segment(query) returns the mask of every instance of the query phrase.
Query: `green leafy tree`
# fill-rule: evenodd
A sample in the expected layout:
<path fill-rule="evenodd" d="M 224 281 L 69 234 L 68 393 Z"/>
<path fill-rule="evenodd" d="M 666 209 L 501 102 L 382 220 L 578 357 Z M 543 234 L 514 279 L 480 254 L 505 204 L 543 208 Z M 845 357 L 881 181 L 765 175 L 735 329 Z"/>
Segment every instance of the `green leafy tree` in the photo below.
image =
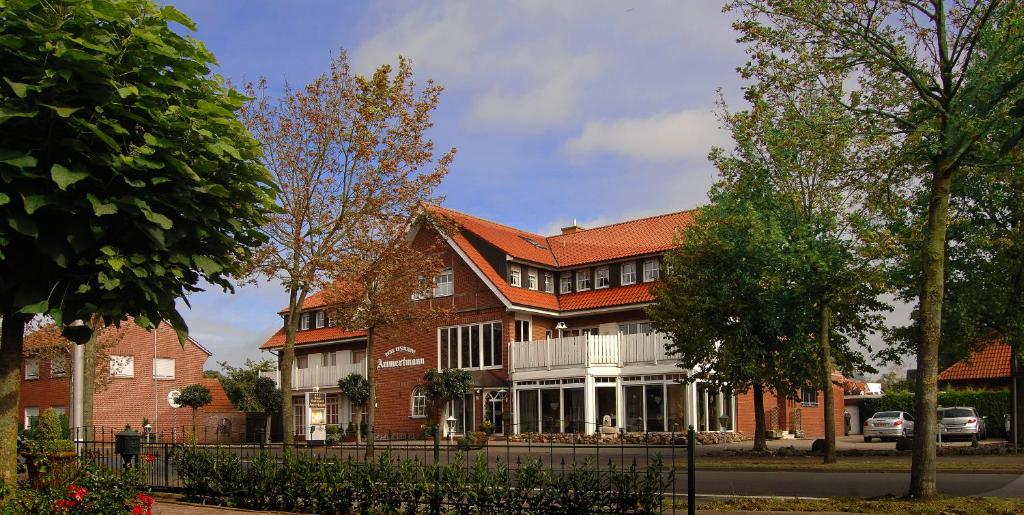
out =
<path fill-rule="evenodd" d="M 880 189 L 879 196 L 886 206 L 901 207 L 900 197 L 915 198 L 918 191 L 927 197 L 927 212 L 917 253 L 921 264 L 917 284 L 917 392 L 914 411 L 917 418 L 909 494 L 924 498 L 935 496 L 935 444 L 938 360 L 942 330 L 947 241 L 952 185 L 958 176 L 975 166 L 980 170 L 1016 149 L 1024 137 L 1024 34 L 1024 12 L 1019 1 L 1011 0 L 885 0 L 869 1 L 735 0 L 725 8 L 739 14 L 740 40 L 750 44 L 749 55 L 762 69 L 779 71 L 764 74 L 781 88 L 789 86 L 792 72 L 811 77 L 840 75 L 856 82 L 857 88 L 845 97 L 835 99 L 866 121 L 872 134 L 888 135 L 887 158 L 869 173 L 889 178 L 896 184 Z"/>
<path fill-rule="evenodd" d="M 199 384 L 191 384 L 181 389 L 177 400 L 180 405 L 188 407 L 192 409 L 192 430 L 194 435 L 196 431 L 196 417 L 198 409 L 209 404 L 212 400 L 212 396 L 210 391 L 206 386 Z"/>
<path fill-rule="evenodd" d="M 700 380 L 713 389 L 731 389 L 736 392 L 753 391 L 755 427 L 754 450 L 767 450 L 764 412 L 764 392 L 773 391 L 780 395 L 792 395 L 809 380 L 814 378 L 816 350 L 806 335 L 812 331 L 807 322 L 814 319 L 788 269 L 786 249 L 793 214 L 783 215 L 785 205 L 765 206 L 775 204 L 775 197 L 763 190 L 758 205 L 751 201 L 754 192 L 740 194 L 719 184 L 711 192 L 712 203 L 696 214 L 695 221 L 682 232 L 680 245 L 666 254 L 667 270 L 655 291 L 657 302 L 647 311 L 657 329 L 670 335 L 670 351 L 680 360 L 680 367 L 691 370 L 688 381 Z"/>
<path fill-rule="evenodd" d="M 352 373 L 347 376 L 339 380 L 338 385 L 341 392 L 348 397 L 350 402 L 355 410 L 356 430 L 357 442 L 361 443 L 362 433 L 362 411 L 365 407 L 370 397 L 370 392 L 369 383 L 366 377 L 360 374 Z"/>
<path fill-rule="evenodd" d="M 281 398 L 280 391 L 273 379 L 260 376 L 261 372 L 270 372 L 274 370 L 273 364 L 267 360 L 255 361 L 247 359 L 243 367 L 233 367 L 224 362 L 219 363 L 223 373 L 214 371 L 229 400 L 235 408 L 242 412 L 263 414 L 265 418 L 265 435 L 269 438 L 272 413 L 280 412 Z"/>
<path fill-rule="evenodd" d="M 440 370 L 431 368 L 424 375 L 424 382 L 420 388 L 430 402 L 433 420 L 437 431 L 440 432 L 443 422 L 442 417 L 446 404 L 453 400 L 464 397 L 472 391 L 473 383 L 472 375 L 464 369 L 450 369 Z"/>
<path fill-rule="evenodd" d="M 51 2 L 12 0 L 0 3 L 0 188 L 0 393 L 0 479 L 13 482 L 20 371 L 25 322 L 34 315 L 48 315 L 78 344 L 88 339 L 93 324 L 67 327 L 76 320 L 89 321 L 98 315 L 103 325 L 118 324 L 129 316 L 145 328 L 167 319 L 183 339 L 187 329 L 175 302 L 207 284 L 226 289 L 250 248 L 264 241 L 258 229 L 273 201 L 271 179 L 259 162 L 260 147 L 235 117 L 245 98 L 228 88 L 210 70 L 215 57 L 200 43 L 171 27 L 172 22 L 192 31 L 195 25 L 178 10 L 146 0 Z"/>
<path fill-rule="evenodd" d="M 811 384 L 821 389 L 824 397 L 825 463 L 836 462 L 833 375 L 836 369 L 847 375 L 873 370 L 856 347 L 865 347 L 868 336 L 884 327 L 880 312 L 892 309 L 878 300 L 885 291 L 880 223 L 868 223 L 860 160 L 872 138 L 859 138 L 855 119 L 833 99 L 827 88 L 841 89 L 841 80 L 824 85 L 814 83 L 783 91 L 753 85 L 747 92 L 751 110 L 723 114 L 722 119 L 734 138 L 735 148 L 730 152 L 715 148 L 710 157 L 722 173 L 722 187 L 741 197 L 752 192 L 751 202 L 763 193 L 775 197 L 774 202 L 754 204 L 760 209 L 774 210 L 776 215 L 786 220 L 788 242 L 777 257 L 787 265 L 793 286 L 801 292 L 813 319 L 808 334 L 816 337 L 818 372 Z"/>

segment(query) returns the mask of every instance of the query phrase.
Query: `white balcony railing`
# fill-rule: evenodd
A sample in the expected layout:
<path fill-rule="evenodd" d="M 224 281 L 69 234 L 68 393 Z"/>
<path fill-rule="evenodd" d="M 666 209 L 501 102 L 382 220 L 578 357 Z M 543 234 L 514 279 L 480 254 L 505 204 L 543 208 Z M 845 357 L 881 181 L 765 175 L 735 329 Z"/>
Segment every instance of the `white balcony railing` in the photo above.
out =
<path fill-rule="evenodd" d="M 310 364 L 307 368 L 301 369 L 293 366 L 292 373 L 292 389 L 307 389 L 315 387 L 323 388 L 337 386 L 339 379 L 347 376 L 352 373 L 356 373 L 366 377 L 366 361 L 353 364 L 341 364 L 330 366 L 326 366 Z M 280 371 L 260 372 L 261 377 L 269 377 L 274 380 L 276 384 L 280 385 Z"/>
<path fill-rule="evenodd" d="M 666 353 L 667 337 L 662 333 L 645 333 L 626 335 L 588 335 L 523 342 L 512 342 L 510 351 L 512 355 L 511 371 L 539 370 L 544 369 L 599 366 L 615 366 L 619 367 L 638 364 L 656 364 L 673 358 Z"/>

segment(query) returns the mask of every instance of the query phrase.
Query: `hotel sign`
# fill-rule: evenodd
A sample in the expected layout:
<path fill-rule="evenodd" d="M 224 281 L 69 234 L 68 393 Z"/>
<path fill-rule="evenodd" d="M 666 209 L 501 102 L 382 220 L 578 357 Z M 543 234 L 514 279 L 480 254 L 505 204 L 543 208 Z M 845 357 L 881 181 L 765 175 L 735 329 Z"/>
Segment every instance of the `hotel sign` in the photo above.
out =
<path fill-rule="evenodd" d="M 384 354 L 384 359 L 378 359 L 377 364 L 377 369 L 392 368 L 396 368 L 421 365 L 425 364 L 425 358 L 410 357 L 395 359 L 385 359 L 390 358 L 396 354 L 401 353 L 409 354 L 414 356 L 416 353 L 415 349 L 407 346 L 398 346 L 388 350 Z"/>

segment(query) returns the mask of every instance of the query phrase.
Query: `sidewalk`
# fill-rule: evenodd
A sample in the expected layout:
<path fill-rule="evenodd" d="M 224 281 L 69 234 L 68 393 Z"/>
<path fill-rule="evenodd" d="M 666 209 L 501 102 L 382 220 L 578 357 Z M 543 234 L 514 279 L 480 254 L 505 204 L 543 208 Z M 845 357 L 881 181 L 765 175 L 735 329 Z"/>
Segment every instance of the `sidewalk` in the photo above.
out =
<path fill-rule="evenodd" d="M 172 494 L 156 494 L 154 497 L 153 515 L 220 515 L 266 513 L 275 514 L 282 514 L 287 512 L 279 512 L 257 511 L 223 507 L 207 506 L 186 503 L 178 501 L 176 496 Z"/>

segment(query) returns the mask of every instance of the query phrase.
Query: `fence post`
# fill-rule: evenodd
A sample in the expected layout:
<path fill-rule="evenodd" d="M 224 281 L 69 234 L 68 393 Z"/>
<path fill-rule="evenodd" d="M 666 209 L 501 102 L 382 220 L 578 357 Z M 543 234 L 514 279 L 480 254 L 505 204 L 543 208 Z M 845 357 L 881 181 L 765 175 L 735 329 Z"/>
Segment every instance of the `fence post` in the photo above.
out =
<path fill-rule="evenodd" d="M 687 481 L 687 489 L 688 515 L 695 515 L 696 511 L 695 498 L 695 460 L 696 438 L 695 431 L 693 425 L 689 425 L 687 442 L 688 450 Z"/>

